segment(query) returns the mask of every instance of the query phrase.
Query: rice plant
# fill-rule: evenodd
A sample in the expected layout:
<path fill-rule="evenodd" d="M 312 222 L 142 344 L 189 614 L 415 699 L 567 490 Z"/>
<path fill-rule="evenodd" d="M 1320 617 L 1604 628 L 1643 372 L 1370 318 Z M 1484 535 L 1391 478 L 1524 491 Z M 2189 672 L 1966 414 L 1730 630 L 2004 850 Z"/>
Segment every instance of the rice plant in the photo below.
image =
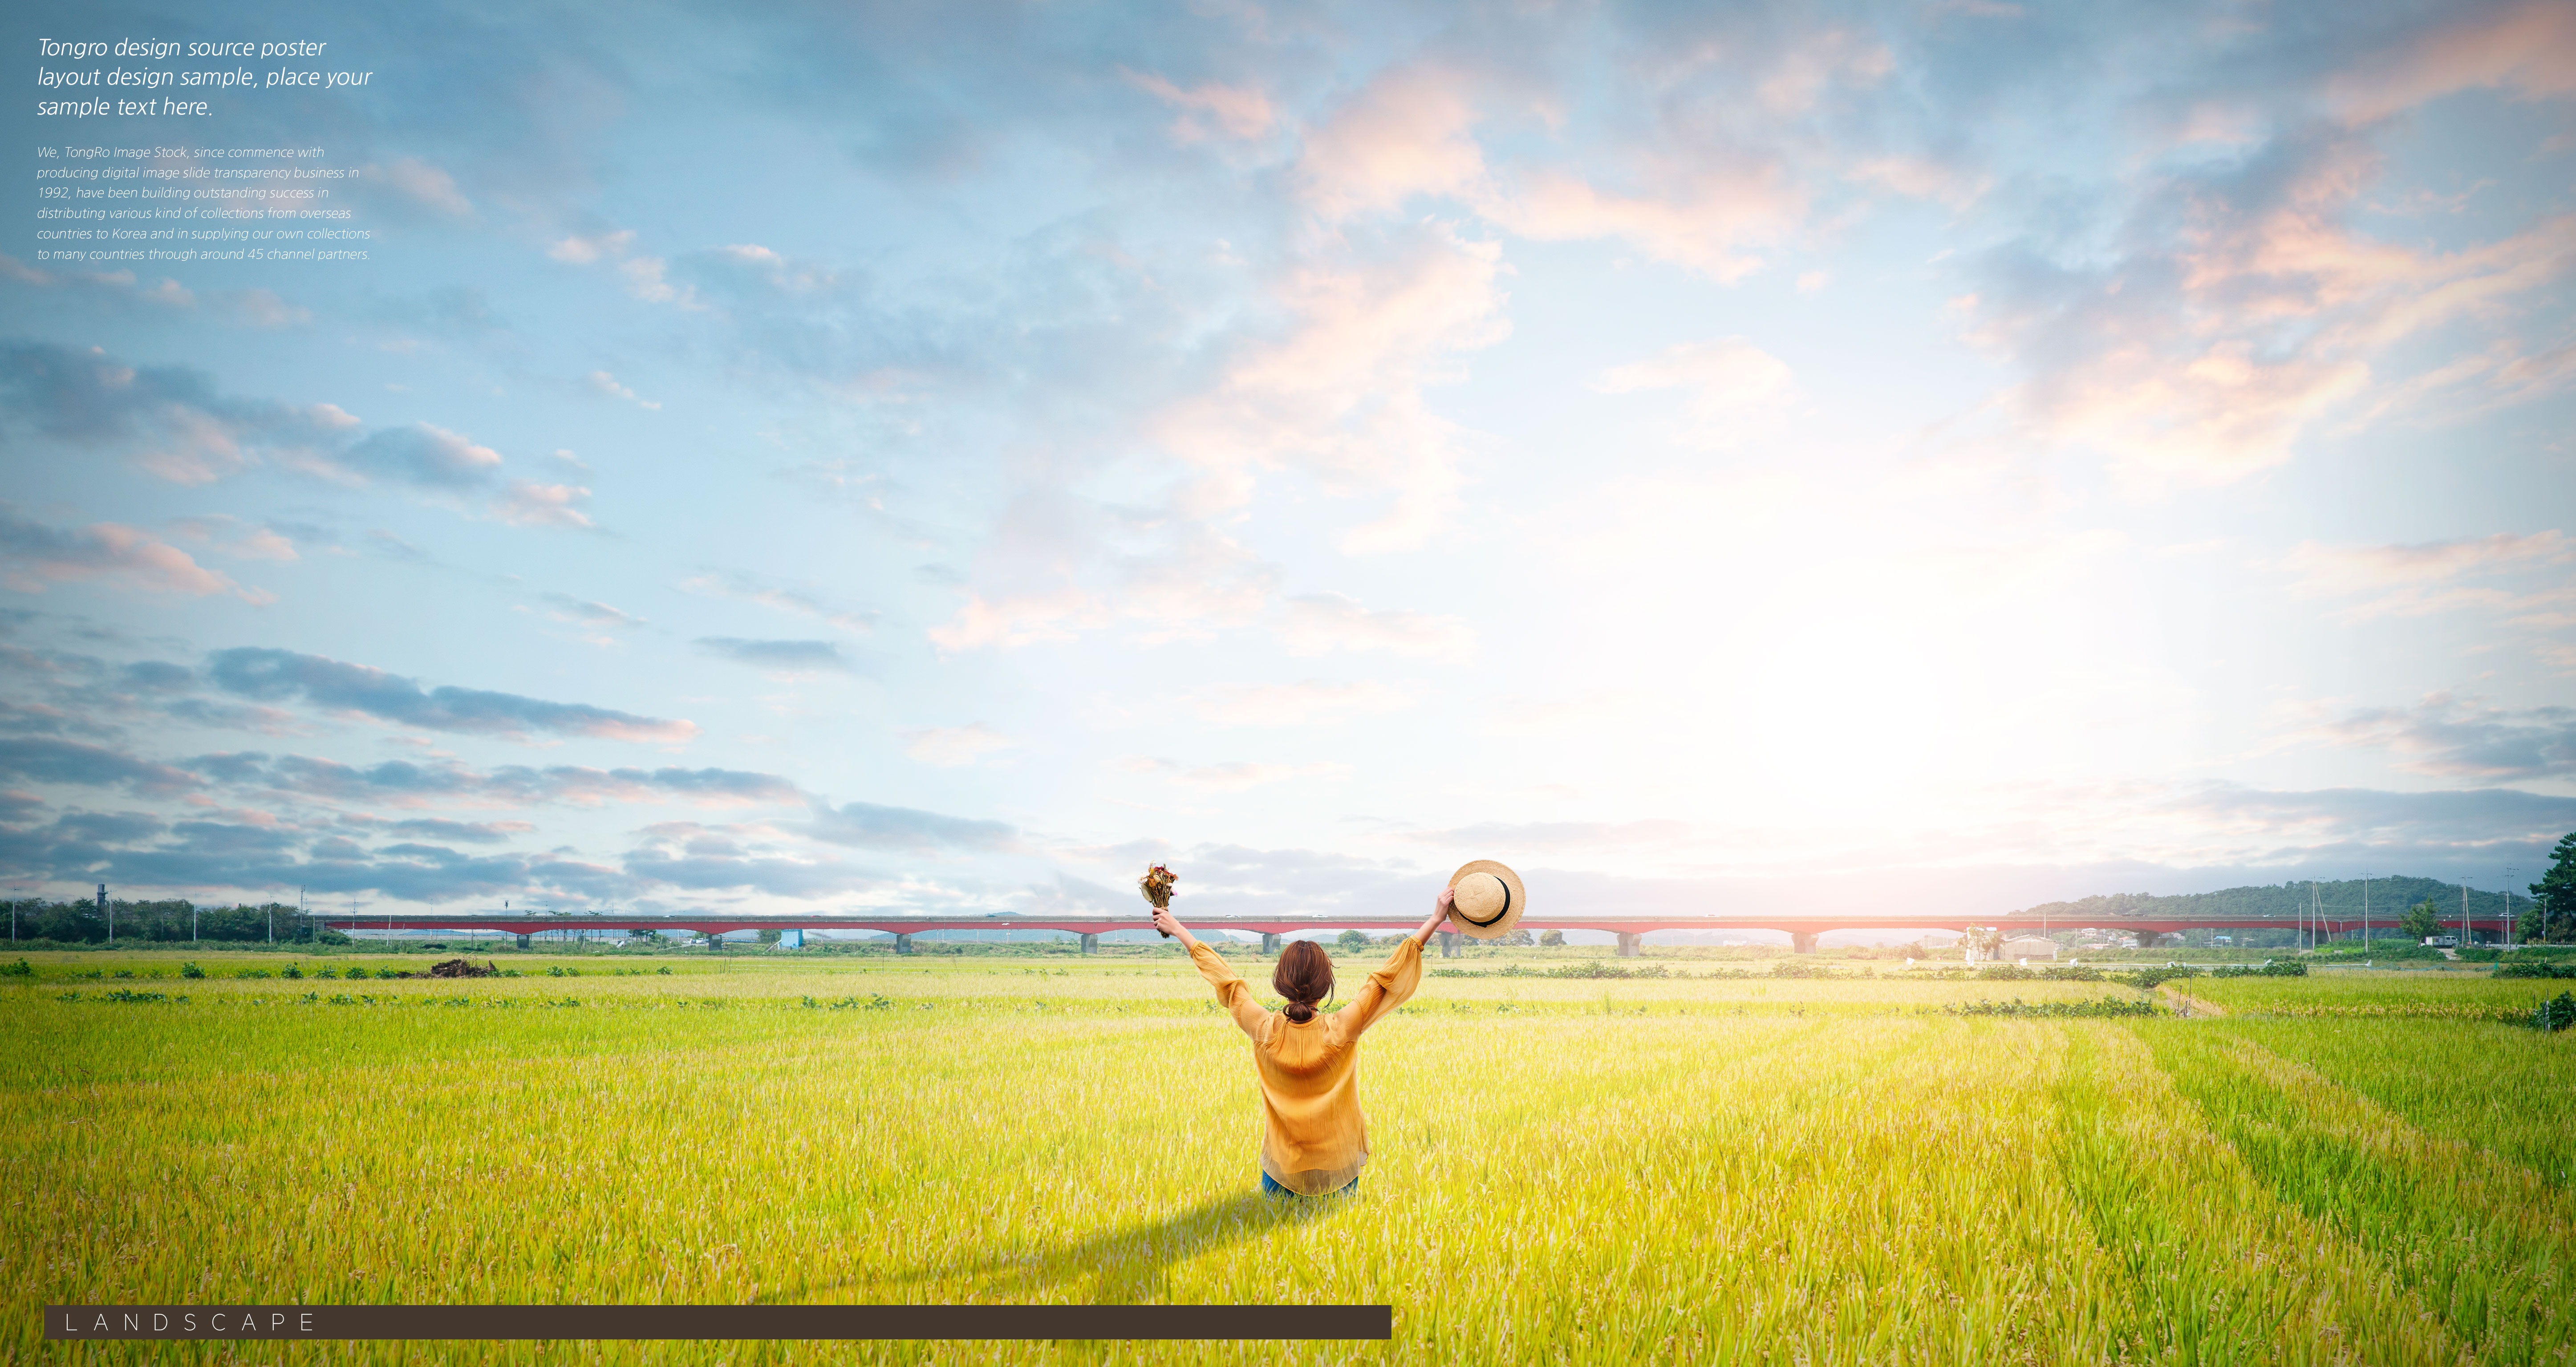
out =
<path fill-rule="evenodd" d="M 2153 998 L 2115 984 L 1847 979 L 1440 979 L 1367 1038 L 1360 1082 L 1375 1156 L 1354 1201 L 1277 1203 L 1255 1189 L 1256 1097 L 1241 1041 L 1176 961 L 687 961 L 673 971 L 426 980 L 388 956 L 360 983 L 207 975 L 180 993 L 88 986 L 87 972 L 175 973 L 176 959 L 47 957 L 0 989 L 0 1153 L 10 1189 L 0 1248 L 23 1311 L 2 1331 L 12 1357 L 91 1360 L 786 1362 L 830 1361 L 2343 1362 L 2561 1361 L 2569 1346 L 2565 1159 L 2576 1040 L 2439 1015 L 2151 1017 Z M 1389 1302 L 1397 1336 L 1386 1344 L 625 1344 L 41 1345 L 32 1308 L 50 1303 L 315 1302 Z"/>

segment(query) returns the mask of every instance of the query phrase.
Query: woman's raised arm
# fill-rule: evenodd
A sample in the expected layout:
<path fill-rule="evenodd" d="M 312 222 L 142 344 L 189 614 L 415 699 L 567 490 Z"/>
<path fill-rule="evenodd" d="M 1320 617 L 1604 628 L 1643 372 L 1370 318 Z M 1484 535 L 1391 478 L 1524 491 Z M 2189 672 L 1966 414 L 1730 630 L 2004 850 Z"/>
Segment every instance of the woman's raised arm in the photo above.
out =
<path fill-rule="evenodd" d="M 1418 987 L 1422 972 L 1420 953 L 1427 940 L 1449 919 L 1454 893 L 1445 887 L 1436 898 L 1433 914 L 1403 941 L 1384 966 L 1374 972 L 1339 1015 L 1344 1038 L 1355 1040 L 1370 1026 L 1406 1001 Z"/>
<path fill-rule="evenodd" d="M 1445 886 L 1437 896 L 1433 913 L 1411 936 L 1418 946 L 1427 945 L 1428 940 L 1450 916 L 1454 902 L 1454 888 Z"/>
<path fill-rule="evenodd" d="M 1198 940 L 1165 908 L 1156 908 L 1153 914 L 1154 928 L 1179 939 L 1203 978 L 1214 990 L 1218 1001 L 1242 1030 L 1257 1040 L 1268 1025 L 1271 1016 L 1253 997 L 1241 978 L 1222 957 Z"/>

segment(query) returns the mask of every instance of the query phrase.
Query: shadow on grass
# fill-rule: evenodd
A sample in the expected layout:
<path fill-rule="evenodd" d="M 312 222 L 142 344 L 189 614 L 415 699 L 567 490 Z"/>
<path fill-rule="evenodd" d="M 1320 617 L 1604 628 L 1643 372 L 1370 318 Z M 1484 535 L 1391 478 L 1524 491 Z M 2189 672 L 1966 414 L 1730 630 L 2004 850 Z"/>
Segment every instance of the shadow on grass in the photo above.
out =
<path fill-rule="evenodd" d="M 789 1300 L 829 1299 L 834 1293 L 861 1290 L 892 1294 L 940 1283 L 966 1283 L 1000 1300 L 1020 1299 L 1044 1289 L 1090 1279 L 1093 1283 L 1084 1300 L 1098 1304 L 1143 1303 L 1165 1299 L 1169 1267 L 1205 1252 L 1274 1235 L 1289 1236 L 1341 1209 L 1349 1197 L 1284 1198 L 1251 1191 L 1212 1198 L 1159 1220 L 1106 1231 L 1076 1240 L 1050 1243 L 1039 1241 L 993 1249 L 969 1261 L 921 1267 L 825 1286 L 804 1287 Z"/>

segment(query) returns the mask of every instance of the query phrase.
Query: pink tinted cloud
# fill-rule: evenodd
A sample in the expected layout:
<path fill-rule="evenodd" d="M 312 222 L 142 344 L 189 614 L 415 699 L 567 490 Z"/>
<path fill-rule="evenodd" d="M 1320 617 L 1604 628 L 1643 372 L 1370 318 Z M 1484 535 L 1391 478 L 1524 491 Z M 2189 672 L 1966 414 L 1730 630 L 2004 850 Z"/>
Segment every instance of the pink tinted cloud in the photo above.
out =
<path fill-rule="evenodd" d="M 1257 471 L 1282 468 L 1302 469 L 1338 497 L 1383 496 L 1389 500 L 1383 515 L 1344 534 L 1343 549 L 1360 553 L 1420 546 L 1445 525 L 1461 486 L 1458 428 L 1429 409 L 1424 388 L 1459 376 L 1461 356 L 1506 337 L 1500 244 L 1472 241 L 1439 224 L 1418 224 L 1296 265 L 1274 287 L 1291 325 L 1274 340 L 1248 346 L 1213 388 L 1166 407 L 1152 422 L 1162 446 L 1206 472 L 1192 509 L 1202 516 L 1247 501 Z"/>
<path fill-rule="evenodd" d="M 2538 291 L 2576 267 L 2576 218 L 2546 219 L 2502 238 L 2448 252 L 2373 238 L 2350 224 L 2382 170 L 2379 153 L 2358 139 L 2344 138 L 2294 151 L 2284 176 L 2220 184 L 2182 182 L 2173 189 L 2182 213 L 2171 236 L 2069 297 L 2032 310 L 1986 295 L 1965 302 L 1973 336 L 2022 352 L 2034 371 L 2013 397 L 2041 434 L 2098 448 L 2131 488 L 2225 484 L 2289 461 L 2304 436 L 2340 411 L 2371 421 L 2484 372 L 2489 402 L 2536 389 L 2527 363 L 2509 381 L 2489 362 L 2459 368 L 2456 351 L 2425 364 L 2397 347 L 2456 324 L 2501 331 Z M 2500 355 L 2520 360 L 2523 342 L 2499 336 Z"/>
<path fill-rule="evenodd" d="M 52 583 L 99 581 L 134 590 L 197 597 L 228 593 L 259 606 L 276 601 L 272 594 L 240 586 L 228 576 L 197 564 L 186 552 L 126 525 L 104 522 L 77 529 L 58 529 L 0 513 L 0 573 L 9 587 L 19 592 L 41 593 Z"/>
<path fill-rule="evenodd" d="M 1486 175 L 1483 153 L 1473 134 L 1477 113 L 1466 77 L 1435 65 L 1403 68 L 1381 76 L 1308 137 L 1296 171 L 1306 201 L 1326 220 L 1339 220 L 1364 212 L 1397 209 L 1416 194 L 1466 196 L 1481 188 Z"/>
<path fill-rule="evenodd" d="M 2535 0 L 2500 12 L 2458 16 L 2429 32 L 2416 34 L 2328 83 L 2328 102 L 2346 119 L 2355 123 L 2371 121 L 2445 95 L 2469 89 L 2502 89 L 2528 100 L 2576 93 L 2576 9 L 2559 0 Z"/>
<path fill-rule="evenodd" d="M 1119 72 L 1126 81 L 1182 111 L 1171 127 L 1173 138 L 1184 143 L 1203 141 L 1211 136 L 1210 126 L 1229 137 L 1247 139 L 1259 137 L 1272 129 L 1276 116 L 1270 99 L 1258 88 L 1229 86 L 1210 81 L 1185 89 L 1158 75 L 1123 69 Z"/>

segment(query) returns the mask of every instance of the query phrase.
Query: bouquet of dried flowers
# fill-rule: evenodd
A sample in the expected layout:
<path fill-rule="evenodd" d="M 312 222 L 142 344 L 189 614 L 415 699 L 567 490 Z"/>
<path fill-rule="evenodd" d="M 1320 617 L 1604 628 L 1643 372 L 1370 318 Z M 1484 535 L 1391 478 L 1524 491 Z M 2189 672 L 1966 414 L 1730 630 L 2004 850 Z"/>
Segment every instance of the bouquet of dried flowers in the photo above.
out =
<path fill-rule="evenodd" d="M 1140 889 L 1146 900 L 1157 909 L 1167 908 L 1177 878 L 1167 867 L 1157 864 L 1150 867 L 1139 883 Z"/>

